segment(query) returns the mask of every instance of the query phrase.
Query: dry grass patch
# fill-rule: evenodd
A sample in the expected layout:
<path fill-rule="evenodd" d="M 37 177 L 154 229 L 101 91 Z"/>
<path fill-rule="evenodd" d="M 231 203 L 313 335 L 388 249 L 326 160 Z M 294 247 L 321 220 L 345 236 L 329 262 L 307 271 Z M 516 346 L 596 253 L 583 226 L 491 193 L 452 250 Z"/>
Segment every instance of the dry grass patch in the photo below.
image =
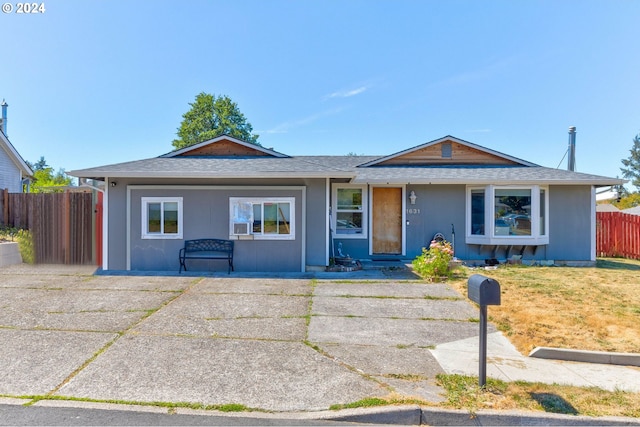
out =
<path fill-rule="evenodd" d="M 478 377 L 458 375 L 446 375 L 442 374 L 437 377 L 438 382 L 445 390 L 446 401 L 441 406 L 457 409 L 464 409 L 472 413 L 482 409 L 509 410 L 527 410 L 576 415 L 597 416 L 617 416 L 640 417 L 640 393 L 634 393 L 619 391 L 608 391 L 597 388 L 589 388 L 521 382 L 507 383 L 499 380 L 487 379 L 487 384 L 485 388 L 478 387 Z"/>
<path fill-rule="evenodd" d="M 527 354 L 536 347 L 540 346 L 587 350 L 640 353 L 640 261 L 620 259 L 598 259 L 596 267 L 554 267 L 500 266 L 496 271 L 468 270 L 468 274 L 479 273 L 495 279 L 501 284 L 502 305 L 489 307 L 489 318 L 523 354 Z M 459 277 L 449 283 L 466 297 L 467 279 Z"/>

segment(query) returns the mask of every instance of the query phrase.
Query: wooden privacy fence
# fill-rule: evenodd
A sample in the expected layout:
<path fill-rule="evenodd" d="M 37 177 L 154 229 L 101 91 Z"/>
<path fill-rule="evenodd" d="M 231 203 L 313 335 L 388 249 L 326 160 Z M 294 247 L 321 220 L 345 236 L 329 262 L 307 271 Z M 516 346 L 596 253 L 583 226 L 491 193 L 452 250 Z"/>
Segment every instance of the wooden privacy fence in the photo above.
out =
<path fill-rule="evenodd" d="M 69 264 L 88 264 L 93 262 L 93 217 L 94 207 L 93 194 L 89 192 L 41 193 L 9 193 L 5 191 L 3 199 L 2 221 L 5 226 L 28 229 L 32 233 L 36 263 Z"/>
<path fill-rule="evenodd" d="M 616 257 L 621 257 L 635 259 L 640 259 L 640 215 L 627 214 L 620 212 L 596 212 L 596 246 L 597 256 Z"/>

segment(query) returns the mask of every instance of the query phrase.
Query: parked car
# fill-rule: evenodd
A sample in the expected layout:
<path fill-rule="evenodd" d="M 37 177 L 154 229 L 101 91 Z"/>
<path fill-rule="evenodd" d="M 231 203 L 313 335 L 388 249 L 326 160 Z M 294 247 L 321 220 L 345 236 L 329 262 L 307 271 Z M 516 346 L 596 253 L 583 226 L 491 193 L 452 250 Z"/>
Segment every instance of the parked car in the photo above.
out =
<path fill-rule="evenodd" d="M 505 220 L 501 219 L 496 219 L 495 222 L 495 229 L 494 234 L 497 236 L 511 235 L 510 234 L 511 227 Z"/>
<path fill-rule="evenodd" d="M 361 234 L 363 229 L 353 222 L 349 220 L 341 220 L 337 219 L 336 222 L 337 229 L 336 232 L 338 234 Z"/>

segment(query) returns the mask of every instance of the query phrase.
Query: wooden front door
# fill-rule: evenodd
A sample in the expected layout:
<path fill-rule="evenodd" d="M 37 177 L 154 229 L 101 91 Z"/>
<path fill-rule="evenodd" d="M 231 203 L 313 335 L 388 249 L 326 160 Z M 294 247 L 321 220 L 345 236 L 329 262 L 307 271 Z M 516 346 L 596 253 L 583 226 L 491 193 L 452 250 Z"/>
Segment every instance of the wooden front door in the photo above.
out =
<path fill-rule="evenodd" d="M 373 254 L 402 254 L 402 188 L 386 187 L 374 187 L 372 197 L 372 250 Z"/>

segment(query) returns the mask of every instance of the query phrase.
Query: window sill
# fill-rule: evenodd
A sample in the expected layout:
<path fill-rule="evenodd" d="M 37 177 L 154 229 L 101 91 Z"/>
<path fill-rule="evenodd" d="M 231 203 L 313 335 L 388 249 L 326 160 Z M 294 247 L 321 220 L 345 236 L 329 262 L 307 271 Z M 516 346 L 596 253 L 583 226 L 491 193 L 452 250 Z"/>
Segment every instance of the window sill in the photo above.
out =
<path fill-rule="evenodd" d="M 183 239 L 183 238 L 182 234 L 160 234 L 156 235 L 152 234 L 143 234 L 140 239 L 152 239 L 159 240 L 157 239 L 174 240 L 178 240 Z"/>
<path fill-rule="evenodd" d="M 288 235 L 282 236 L 266 236 L 251 234 L 247 235 L 229 235 L 229 240 L 252 240 L 256 241 L 258 240 L 267 241 L 295 241 L 295 236 Z"/>
<path fill-rule="evenodd" d="M 367 239 L 367 236 L 362 234 L 347 234 L 349 233 L 341 234 L 337 234 L 337 233 L 333 235 L 334 240 L 335 239 Z"/>
<path fill-rule="evenodd" d="M 468 244 L 485 245 L 502 245 L 507 246 L 511 245 L 524 246 L 545 245 L 549 244 L 549 240 L 548 236 L 531 237 L 513 236 L 500 236 L 496 237 L 476 236 L 466 236 L 466 241 L 464 242 Z"/>

